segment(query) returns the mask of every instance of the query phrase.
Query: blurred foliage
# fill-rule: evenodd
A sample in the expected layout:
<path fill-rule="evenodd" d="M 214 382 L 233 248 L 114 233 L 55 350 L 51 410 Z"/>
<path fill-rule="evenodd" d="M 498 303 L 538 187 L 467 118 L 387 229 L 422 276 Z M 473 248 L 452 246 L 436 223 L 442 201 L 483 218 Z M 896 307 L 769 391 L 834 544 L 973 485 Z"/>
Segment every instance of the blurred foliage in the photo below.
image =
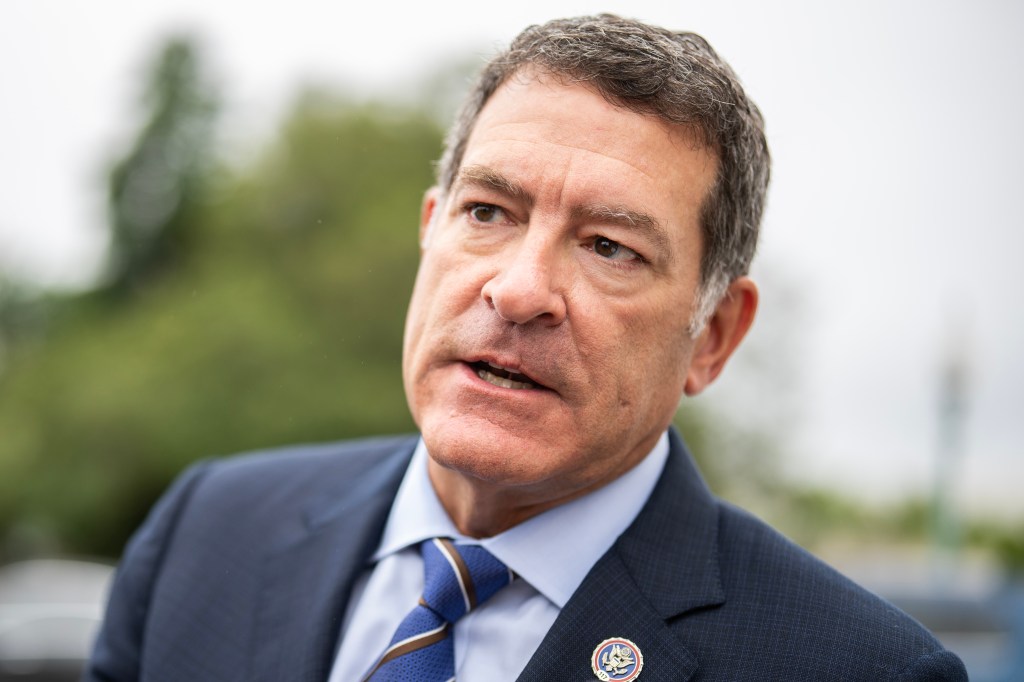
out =
<path fill-rule="evenodd" d="M 6 349 L 30 335 L 39 331 L 43 325 L 44 307 L 37 293 L 6 277 L 0 271 L 0 372 L 2 372 Z"/>
<path fill-rule="evenodd" d="M 862 546 L 893 547 L 908 543 L 923 545 L 931 540 L 932 547 L 936 547 L 936 521 L 932 499 L 910 498 L 893 504 L 872 506 L 833 490 L 796 487 L 777 483 L 760 488 L 758 492 L 761 513 L 796 542 L 807 548 L 816 549 L 840 539 L 853 540 Z M 1010 576 L 1024 579 L 1024 524 L 1010 520 L 962 519 L 957 545 L 986 552 Z"/>
<path fill-rule="evenodd" d="M 1003 567 L 1020 579 L 1024 579 L 1024 524 L 1013 525 L 990 522 L 978 522 L 970 525 L 967 540 L 972 545 L 989 549 L 996 557 Z"/>
<path fill-rule="evenodd" d="M 197 47 L 187 38 L 174 38 L 165 45 L 154 66 L 142 100 L 146 120 L 132 149 L 110 172 L 109 209 L 111 229 L 111 246 L 108 267 L 109 289 L 121 293 L 137 287 L 184 257 L 194 233 L 201 221 L 200 217 L 211 159 L 210 147 L 216 100 L 211 88 L 204 80 Z"/>
<path fill-rule="evenodd" d="M 418 260 L 417 224 L 421 194 L 432 183 L 431 160 L 439 155 L 441 131 L 425 114 L 379 105 L 354 103 L 323 93 L 308 93 L 295 106 L 276 139 L 251 167 L 202 175 L 205 186 L 192 192 L 187 216 L 189 239 L 160 245 L 175 249 L 174 266 L 153 277 L 132 277 L 131 296 L 110 296 L 110 287 L 53 301 L 46 313 L 9 287 L 2 289 L 2 329 L 22 329 L 27 322 L 44 330 L 36 334 L 6 334 L 0 389 L 0 553 L 10 558 L 43 549 L 114 556 L 169 480 L 193 459 L 258 447 L 413 429 L 401 385 L 400 364 L 404 312 Z M 169 174 L 153 186 L 176 186 L 180 165 L 159 159 L 150 163 Z M 163 78 L 166 65 L 161 63 L 154 76 Z M 139 139 L 153 132 L 147 123 Z"/>

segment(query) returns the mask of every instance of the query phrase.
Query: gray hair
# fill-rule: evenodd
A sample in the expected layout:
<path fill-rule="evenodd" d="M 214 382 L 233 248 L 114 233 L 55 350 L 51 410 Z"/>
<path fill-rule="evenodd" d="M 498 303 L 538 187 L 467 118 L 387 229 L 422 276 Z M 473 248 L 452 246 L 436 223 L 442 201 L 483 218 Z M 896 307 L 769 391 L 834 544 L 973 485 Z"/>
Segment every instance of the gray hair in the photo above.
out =
<path fill-rule="evenodd" d="M 627 109 L 692 128 L 699 143 L 715 151 L 719 161 L 718 176 L 702 207 L 701 218 L 704 248 L 701 259 L 701 286 L 689 329 L 693 335 L 700 332 L 732 280 L 747 273 L 754 254 L 770 172 L 770 157 L 765 137 L 763 119 L 756 105 L 748 98 L 734 72 L 701 36 L 693 33 L 675 32 L 609 14 L 555 20 L 527 28 L 514 39 L 508 49 L 492 58 L 478 76 L 446 138 L 445 149 L 437 168 L 437 183 L 443 192 L 450 190 L 462 160 L 469 137 L 484 105 L 503 82 L 525 67 L 533 65 L 556 76 L 593 87 L 608 100 Z"/>

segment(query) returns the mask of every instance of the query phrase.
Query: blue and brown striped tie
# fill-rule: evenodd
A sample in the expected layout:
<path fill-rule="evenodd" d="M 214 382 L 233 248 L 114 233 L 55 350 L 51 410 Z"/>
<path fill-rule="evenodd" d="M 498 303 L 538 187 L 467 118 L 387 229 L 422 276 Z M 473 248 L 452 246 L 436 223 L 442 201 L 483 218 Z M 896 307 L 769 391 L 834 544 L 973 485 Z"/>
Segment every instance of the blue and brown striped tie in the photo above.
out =
<path fill-rule="evenodd" d="M 455 678 L 452 626 L 471 609 L 483 603 L 513 580 L 511 571 L 485 549 L 476 545 L 456 545 L 447 539 L 434 539 L 421 544 L 425 575 L 424 591 L 419 603 L 399 625 L 387 649 L 365 679 L 366 682 L 447 682 Z"/>

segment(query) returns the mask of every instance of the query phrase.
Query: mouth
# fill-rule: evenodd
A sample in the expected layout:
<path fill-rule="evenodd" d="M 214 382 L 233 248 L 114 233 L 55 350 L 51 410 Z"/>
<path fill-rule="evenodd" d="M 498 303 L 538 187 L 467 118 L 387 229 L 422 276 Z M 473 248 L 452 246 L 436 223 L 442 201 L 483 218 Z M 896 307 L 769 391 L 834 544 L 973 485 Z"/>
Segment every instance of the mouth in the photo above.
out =
<path fill-rule="evenodd" d="M 517 390 L 532 389 L 542 389 L 546 388 L 536 382 L 526 375 L 485 361 L 476 361 L 468 364 L 478 377 L 491 384 L 499 387 Z"/>

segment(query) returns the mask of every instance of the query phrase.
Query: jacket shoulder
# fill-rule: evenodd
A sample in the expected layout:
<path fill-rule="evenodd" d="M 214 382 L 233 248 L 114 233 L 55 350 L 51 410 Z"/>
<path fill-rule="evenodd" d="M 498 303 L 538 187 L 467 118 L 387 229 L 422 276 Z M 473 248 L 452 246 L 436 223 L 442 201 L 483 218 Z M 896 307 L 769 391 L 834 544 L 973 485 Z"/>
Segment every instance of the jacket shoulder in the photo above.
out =
<path fill-rule="evenodd" d="M 749 513 L 720 501 L 719 545 L 721 577 L 726 599 L 717 617 L 731 623 L 728 633 L 717 632 L 718 644 L 772 655 L 760 657 L 762 679 L 776 679 L 776 673 L 786 670 L 786 675 L 802 675 L 801 679 L 927 680 L 966 680 L 966 673 L 960 660 L 944 648 L 926 628 L 891 603 L 860 586 Z"/>
<path fill-rule="evenodd" d="M 207 459 L 203 463 L 208 466 L 208 475 L 231 477 L 260 478 L 267 476 L 301 476 L 309 471 L 322 471 L 322 467 L 350 468 L 359 473 L 379 464 L 381 459 L 402 451 L 411 452 L 417 441 L 417 435 L 379 436 L 331 442 L 292 445 L 249 451 Z"/>
<path fill-rule="evenodd" d="M 264 585 L 273 556 L 316 536 L 315 529 L 327 513 L 344 519 L 361 546 L 375 538 L 417 440 L 415 436 L 400 436 L 272 449 L 198 462 L 181 474 L 156 505 L 128 545 L 116 574 L 104 622 L 83 680 L 147 680 L 147 672 L 159 671 L 158 679 L 197 679 L 194 670 L 205 670 L 203 679 L 229 679 L 213 670 L 244 670 L 249 661 L 248 634 L 255 626 L 258 610 L 266 597 Z M 325 571 L 340 582 L 340 572 L 352 573 L 363 558 L 362 550 L 325 562 L 326 551 L 288 570 Z M 327 550 L 336 550 L 335 536 L 328 534 Z M 197 631 L 209 634 L 208 641 L 196 635 Z"/>

